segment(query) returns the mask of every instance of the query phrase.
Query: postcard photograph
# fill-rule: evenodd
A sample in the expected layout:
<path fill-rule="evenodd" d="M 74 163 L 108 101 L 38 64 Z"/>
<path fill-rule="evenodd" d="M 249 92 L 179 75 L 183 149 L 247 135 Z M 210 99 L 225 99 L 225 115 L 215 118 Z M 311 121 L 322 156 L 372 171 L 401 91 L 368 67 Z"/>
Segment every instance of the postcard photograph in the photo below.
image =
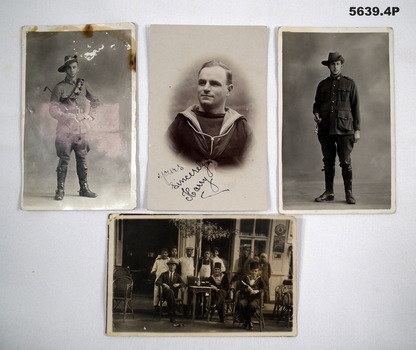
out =
<path fill-rule="evenodd" d="M 133 209 L 136 205 L 136 166 L 135 101 L 136 71 L 135 26 L 129 22 L 124 24 L 69 26 L 36 26 L 23 28 L 22 81 L 22 169 L 22 180 L 21 205 L 24 210 L 81 210 L 104 209 Z"/>
<path fill-rule="evenodd" d="M 108 220 L 109 235 L 108 248 L 107 315 L 107 335 L 117 336 L 297 336 L 297 313 L 296 222 L 293 217 L 273 216 L 199 216 L 135 215 L 111 214 Z"/>
<path fill-rule="evenodd" d="M 184 26 L 154 25 L 150 27 L 149 147 L 147 208 L 153 210 L 223 211 L 237 211 L 246 210 L 259 211 L 268 209 L 267 124 L 266 88 L 267 76 L 267 48 L 268 32 L 266 27 L 234 26 Z"/>
<path fill-rule="evenodd" d="M 297 28 L 283 27 L 278 30 L 279 78 L 279 141 L 280 146 L 279 201 L 279 212 L 292 214 L 299 213 L 317 214 L 326 213 L 393 213 L 396 207 L 395 188 L 394 86 L 393 69 L 393 32 L 391 28 Z"/>

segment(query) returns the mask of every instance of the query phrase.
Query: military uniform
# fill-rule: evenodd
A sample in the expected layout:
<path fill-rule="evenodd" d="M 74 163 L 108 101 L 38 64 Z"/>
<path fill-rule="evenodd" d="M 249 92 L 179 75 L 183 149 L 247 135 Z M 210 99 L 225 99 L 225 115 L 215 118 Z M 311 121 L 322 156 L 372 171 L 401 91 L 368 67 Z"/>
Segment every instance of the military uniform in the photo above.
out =
<path fill-rule="evenodd" d="M 99 100 L 92 91 L 90 85 L 83 79 L 78 79 L 72 82 L 67 76 L 63 81 L 59 82 L 52 91 L 49 110 L 50 115 L 58 121 L 56 132 L 56 138 L 55 142 L 56 152 L 59 159 L 57 170 L 57 188 L 55 199 L 59 200 L 63 199 L 64 193 L 64 185 L 71 152 L 75 151 L 77 174 L 79 179 L 80 189 L 80 195 L 87 197 L 96 197 L 97 195 L 89 190 L 87 182 L 87 167 L 86 156 L 89 151 L 88 134 L 89 127 L 88 123 L 95 118 L 96 109 L 100 104 Z M 60 67 L 57 71 L 64 72 L 67 65 L 72 62 L 77 62 L 76 57 L 66 56 L 64 66 Z"/>
<path fill-rule="evenodd" d="M 170 126 L 168 131 L 168 135 L 174 149 L 187 159 L 205 164 L 209 164 L 213 163 L 221 166 L 234 165 L 238 165 L 242 163 L 246 152 L 251 140 L 252 132 L 245 117 L 230 108 L 225 108 L 225 114 L 221 115 L 213 115 L 199 111 L 198 105 L 192 105 L 186 110 L 178 114 Z M 215 133 L 208 132 L 204 128 L 202 122 L 204 118 L 206 121 L 218 119 L 220 129 Z"/>
<path fill-rule="evenodd" d="M 242 283 L 239 289 L 241 295 L 238 306 L 242 317 L 244 322 L 244 327 L 250 329 L 254 328 L 251 321 L 253 316 L 261 302 L 261 296 L 265 291 L 267 287 L 266 283 L 261 276 L 254 277 L 249 274 L 243 278 Z M 250 262 L 250 270 L 257 269 L 259 268 L 258 262 Z"/>
<path fill-rule="evenodd" d="M 326 188 L 326 192 L 314 200 L 318 202 L 330 200 L 334 200 L 333 188 L 333 184 L 335 173 L 335 163 L 336 155 L 338 154 L 340 167 L 342 168 L 342 173 L 347 201 L 350 204 L 354 204 L 355 200 L 352 196 L 352 177 L 351 154 L 355 140 L 354 133 L 360 130 L 360 116 L 358 92 L 355 84 L 353 80 L 340 74 L 335 77 L 330 76 L 319 83 L 316 91 L 315 100 L 313 107 L 313 114 L 319 114 L 320 119 L 317 123 L 317 132 L 323 156 Z M 322 64 L 327 65 L 329 61 L 323 61 Z M 342 56 L 333 55 L 343 60 Z"/>

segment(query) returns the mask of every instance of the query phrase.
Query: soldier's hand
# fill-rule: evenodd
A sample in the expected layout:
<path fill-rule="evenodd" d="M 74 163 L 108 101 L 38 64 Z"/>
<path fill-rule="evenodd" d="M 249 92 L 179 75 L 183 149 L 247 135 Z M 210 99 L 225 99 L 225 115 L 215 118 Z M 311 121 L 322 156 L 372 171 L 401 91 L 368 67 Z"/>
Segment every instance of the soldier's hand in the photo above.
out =
<path fill-rule="evenodd" d="M 77 118 L 76 114 L 72 113 L 68 113 L 66 114 L 67 118 L 72 119 L 76 119 Z"/>
<path fill-rule="evenodd" d="M 357 143 L 360 138 L 360 131 L 358 130 L 357 129 L 354 133 L 354 143 Z"/>
<path fill-rule="evenodd" d="M 87 114 L 82 114 L 78 116 L 78 120 L 80 121 L 85 120 L 90 121 L 94 120 L 94 118 Z"/>
<path fill-rule="evenodd" d="M 68 113 L 67 112 L 66 117 L 65 123 L 68 125 L 74 124 L 73 123 L 74 120 L 77 124 L 78 122 L 77 115 L 73 113 Z"/>
<path fill-rule="evenodd" d="M 314 120 L 316 123 L 320 123 L 322 119 L 320 118 L 319 113 L 314 113 Z"/>

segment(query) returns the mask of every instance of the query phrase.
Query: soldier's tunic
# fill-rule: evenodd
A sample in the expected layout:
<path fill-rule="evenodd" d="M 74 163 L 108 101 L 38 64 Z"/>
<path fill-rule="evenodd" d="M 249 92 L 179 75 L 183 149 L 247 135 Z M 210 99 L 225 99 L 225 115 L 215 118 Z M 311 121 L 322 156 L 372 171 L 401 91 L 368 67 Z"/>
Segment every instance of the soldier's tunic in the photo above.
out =
<path fill-rule="evenodd" d="M 360 129 L 360 117 L 358 91 L 353 80 L 340 74 L 336 77 L 329 77 L 319 83 L 316 91 L 315 100 L 313 107 L 313 113 L 319 113 L 321 120 L 318 124 L 318 138 L 322 148 L 324 166 L 334 166 L 336 154 L 338 154 L 341 167 L 348 167 L 351 162 L 350 156 L 354 143 L 354 132 Z"/>
<path fill-rule="evenodd" d="M 95 110 L 100 103 L 99 99 L 93 93 L 90 86 L 86 81 L 82 79 L 82 86 L 77 86 L 76 82 L 72 82 L 66 78 L 57 84 L 52 92 L 49 111 L 52 117 L 58 121 L 56 132 L 56 138 L 55 143 L 57 155 L 61 159 L 60 166 L 67 167 L 69 160 L 71 151 L 74 150 L 77 162 L 77 168 L 86 167 L 86 163 L 85 158 L 89 150 L 87 134 L 89 128 L 88 123 L 88 116 L 94 116 Z"/>

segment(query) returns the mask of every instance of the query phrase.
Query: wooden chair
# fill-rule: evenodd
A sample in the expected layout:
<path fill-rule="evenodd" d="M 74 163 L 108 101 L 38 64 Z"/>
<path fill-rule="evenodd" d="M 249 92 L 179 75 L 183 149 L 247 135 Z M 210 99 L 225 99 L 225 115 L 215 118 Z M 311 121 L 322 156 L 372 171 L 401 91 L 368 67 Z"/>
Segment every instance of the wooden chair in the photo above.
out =
<path fill-rule="evenodd" d="M 252 315 L 252 320 L 253 324 L 257 324 L 259 326 L 259 330 L 261 331 L 265 328 L 265 324 L 263 312 L 264 306 L 264 292 L 260 292 L 260 300 L 253 316 Z M 235 327 L 235 323 L 237 323 L 241 324 L 243 321 L 240 309 L 240 304 L 241 295 L 240 291 L 237 291 L 236 295 L 236 299 L 234 304 L 233 317 L 233 328 Z"/>
<path fill-rule="evenodd" d="M 128 267 L 118 266 L 114 266 L 113 275 L 114 280 L 115 278 L 123 276 L 127 276 L 132 277 L 130 270 Z"/>
<path fill-rule="evenodd" d="M 236 296 L 236 291 L 234 288 L 230 288 L 227 292 L 227 294 L 226 298 L 224 302 L 224 314 L 226 320 L 227 316 L 232 316 L 234 311 L 234 307 Z M 215 310 L 211 310 L 210 313 L 208 321 L 209 320 L 211 319 L 213 315 Z"/>
<path fill-rule="evenodd" d="M 133 279 L 128 276 L 119 276 L 114 279 L 113 284 L 113 314 L 122 314 L 125 322 L 127 314 L 131 314 L 134 319 L 134 312 L 132 306 Z M 115 312 L 119 306 L 122 306 L 122 312 Z"/>
<path fill-rule="evenodd" d="M 179 287 L 175 294 L 175 305 L 176 311 L 181 317 L 183 321 L 184 314 L 183 299 L 184 293 L 184 289 L 183 287 Z M 159 318 L 163 317 L 162 316 L 164 303 L 165 304 L 167 304 L 166 300 L 163 297 L 163 290 L 162 286 L 159 286 L 158 291 L 158 302 L 157 304 L 159 312 Z"/>
<path fill-rule="evenodd" d="M 225 318 L 227 318 L 227 316 L 233 316 L 234 308 L 237 294 L 235 288 L 232 288 L 228 290 L 227 297 L 225 301 Z"/>
<path fill-rule="evenodd" d="M 275 305 L 273 310 L 272 317 L 277 316 L 277 322 L 284 321 L 287 323 L 287 327 L 289 327 L 292 321 L 293 311 L 293 299 L 292 280 L 288 279 L 283 281 L 282 285 L 278 285 L 275 290 Z"/>

